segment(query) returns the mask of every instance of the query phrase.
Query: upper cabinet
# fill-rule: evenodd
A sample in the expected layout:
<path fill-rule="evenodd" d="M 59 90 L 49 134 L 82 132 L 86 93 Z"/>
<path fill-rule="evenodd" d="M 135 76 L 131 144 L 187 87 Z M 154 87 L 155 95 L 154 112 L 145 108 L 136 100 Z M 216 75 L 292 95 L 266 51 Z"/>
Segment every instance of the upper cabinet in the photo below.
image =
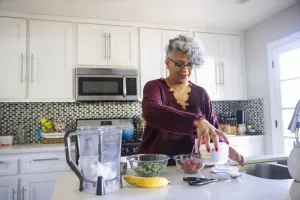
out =
<path fill-rule="evenodd" d="M 218 58 L 220 70 L 221 87 L 221 94 L 222 100 L 242 100 L 246 99 L 244 80 L 245 76 L 245 71 L 242 63 L 241 42 L 239 36 L 231 35 L 218 35 L 218 42 L 219 50 Z"/>
<path fill-rule="evenodd" d="M 111 67 L 133 68 L 137 68 L 137 29 L 133 27 L 111 26 L 98 25 L 84 24 L 78 24 L 78 65 L 88 66 Z"/>
<path fill-rule="evenodd" d="M 0 99 L 22 99 L 26 97 L 26 20 L 20 19 L 0 18 Z"/>
<path fill-rule="evenodd" d="M 245 87 L 243 77 L 245 77 L 244 70 L 241 59 L 241 46 L 240 37 L 235 35 L 227 35 L 204 33 L 195 33 L 195 37 L 202 45 L 204 50 L 205 58 L 205 62 L 204 66 L 200 69 L 196 70 L 196 83 L 206 89 L 212 100 L 242 100 L 246 99 L 245 91 Z"/>
<path fill-rule="evenodd" d="M 81 65 L 107 65 L 107 49 L 106 51 L 107 45 L 106 41 L 107 39 L 107 27 L 105 26 L 98 25 L 82 24 L 78 24 L 78 64 Z"/>
<path fill-rule="evenodd" d="M 16 19 L 0 18 L 0 60 L 0 100 L 9 101 L 29 100 L 38 101 L 64 101 L 73 100 L 73 68 L 74 64 L 72 54 L 73 50 L 72 39 L 72 23 L 44 21 L 40 20 L 28 20 L 29 27 L 24 19 Z M 30 34 L 26 35 L 27 31 Z"/>
<path fill-rule="evenodd" d="M 71 23 L 30 20 L 29 24 L 30 40 L 29 49 L 29 64 L 30 62 L 29 71 L 29 97 L 35 99 L 73 99 L 73 73 L 72 38 L 72 25 Z"/>
<path fill-rule="evenodd" d="M 164 49 L 165 39 L 166 35 L 164 30 L 154 29 L 141 28 L 140 31 L 140 68 L 141 90 L 141 94 L 143 94 L 143 90 L 144 86 L 148 81 L 160 78 L 166 76 L 166 69 L 164 66 Z"/>
<path fill-rule="evenodd" d="M 145 84 L 150 80 L 167 77 L 169 73 L 165 65 L 165 60 L 167 56 L 165 51 L 170 39 L 174 38 L 181 34 L 193 36 L 203 44 L 205 55 L 205 65 L 200 69 L 193 70 L 189 80 L 205 88 L 209 94 L 212 100 L 242 100 L 246 99 L 245 71 L 242 56 L 241 40 L 239 35 L 230 35 L 172 30 L 149 28 L 140 28 L 127 26 L 87 24 L 72 22 L 63 22 L 46 20 L 21 19 L 4 17 L 0 17 L 0 101 L 74 101 L 74 67 L 121 68 L 139 68 L 140 77 L 140 91 L 141 97 Z"/>
<path fill-rule="evenodd" d="M 195 71 L 197 78 L 196 83 L 207 91 L 212 101 L 213 100 L 217 100 L 221 99 L 220 94 L 220 81 L 219 70 L 217 62 L 217 43 L 218 39 L 217 35 L 204 33 L 195 33 L 195 38 L 200 42 L 204 52 L 204 65 L 203 67 L 202 65 L 200 69 L 195 69 Z"/>

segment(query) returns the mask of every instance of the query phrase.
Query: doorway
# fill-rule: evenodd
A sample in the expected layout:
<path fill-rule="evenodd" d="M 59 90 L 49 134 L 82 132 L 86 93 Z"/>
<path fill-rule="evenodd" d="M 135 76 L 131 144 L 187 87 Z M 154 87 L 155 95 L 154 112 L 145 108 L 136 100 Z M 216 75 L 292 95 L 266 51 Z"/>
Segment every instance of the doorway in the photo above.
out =
<path fill-rule="evenodd" d="M 272 121 L 273 126 L 272 129 L 273 145 L 277 151 L 276 153 L 283 153 L 288 155 L 293 147 L 293 142 L 296 135 L 288 130 L 288 126 L 293 116 L 294 110 L 297 103 L 300 99 L 300 33 L 298 34 L 282 39 L 278 45 L 273 45 L 271 52 L 271 60 L 270 81 L 271 99 Z M 299 37 L 294 37 L 298 35 Z"/>

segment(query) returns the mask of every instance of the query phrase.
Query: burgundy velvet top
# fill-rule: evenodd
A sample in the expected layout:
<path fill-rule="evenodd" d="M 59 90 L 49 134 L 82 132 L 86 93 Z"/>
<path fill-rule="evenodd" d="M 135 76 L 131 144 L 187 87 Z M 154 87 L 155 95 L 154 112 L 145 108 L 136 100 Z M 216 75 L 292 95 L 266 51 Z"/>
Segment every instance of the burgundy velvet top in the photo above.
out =
<path fill-rule="evenodd" d="M 158 79 L 156 80 L 150 81 L 144 86 L 142 106 L 143 116 L 146 121 L 146 125 L 142 142 L 139 149 L 139 153 L 152 153 L 165 154 L 171 156 L 178 154 L 188 154 L 192 151 L 194 143 L 194 139 L 197 135 L 196 128 L 193 123 L 195 119 L 205 118 L 209 122 L 215 127 L 219 128 L 217 120 L 213 112 L 211 101 L 205 89 L 190 82 L 191 84 L 191 91 L 187 102 L 188 104 L 185 111 L 177 101 L 169 87 L 163 79 Z M 170 160 L 169 164 L 174 164 L 174 160 Z"/>

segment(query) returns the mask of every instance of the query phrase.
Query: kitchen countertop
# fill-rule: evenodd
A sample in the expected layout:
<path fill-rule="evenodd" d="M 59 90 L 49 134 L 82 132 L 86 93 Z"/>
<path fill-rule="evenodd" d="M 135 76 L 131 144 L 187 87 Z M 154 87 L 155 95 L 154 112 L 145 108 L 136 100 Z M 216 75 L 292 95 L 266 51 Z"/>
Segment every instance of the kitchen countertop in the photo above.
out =
<path fill-rule="evenodd" d="M 3 147 L 2 145 L 0 148 L 0 155 L 3 154 L 12 154 L 27 153 L 46 152 L 60 151 L 64 151 L 64 143 L 58 143 L 56 144 L 19 144 Z M 264 135 L 235 135 L 226 135 L 230 138 L 237 138 L 264 137 Z"/>
<path fill-rule="evenodd" d="M 220 200 L 224 199 L 233 200 L 254 200 L 258 199 L 267 200 L 289 200 L 289 192 L 291 185 L 298 190 L 300 189 L 300 183 L 296 183 L 292 179 L 284 180 L 274 180 L 259 178 L 245 174 L 241 177 L 235 180 L 224 181 L 210 184 L 203 186 L 190 186 L 181 179 L 186 175 L 173 166 L 174 167 L 168 167 L 164 175 L 171 183 L 171 184 L 163 188 L 154 189 L 142 188 L 138 188 L 128 185 L 124 180 L 123 182 L 124 188 L 115 192 L 106 194 L 105 196 L 97 196 L 81 192 L 78 191 L 79 180 L 73 172 L 62 172 L 60 175 L 51 200 L 116 200 L 114 199 L 131 200 L 149 199 L 164 200 L 170 199 L 175 200 L 190 199 L 213 200 Z M 206 168 L 197 175 L 198 176 L 212 177 L 209 172 L 212 168 Z M 129 169 L 126 175 L 133 175 L 133 172 Z"/>
<path fill-rule="evenodd" d="M 30 144 L 18 145 L 14 145 L 3 147 L 1 145 L 0 150 L 0 155 L 3 154 L 12 154 L 29 153 L 33 153 L 50 152 L 61 151 L 65 151 L 64 143 L 59 143 L 55 144 Z M 74 148 L 73 146 L 72 149 Z"/>
<path fill-rule="evenodd" d="M 264 135 L 233 135 L 227 134 L 226 136 L 229 138 L 248 138 L 253 137 L 254 138 L 255 137 L 260 138 L 264 138 Z"/>

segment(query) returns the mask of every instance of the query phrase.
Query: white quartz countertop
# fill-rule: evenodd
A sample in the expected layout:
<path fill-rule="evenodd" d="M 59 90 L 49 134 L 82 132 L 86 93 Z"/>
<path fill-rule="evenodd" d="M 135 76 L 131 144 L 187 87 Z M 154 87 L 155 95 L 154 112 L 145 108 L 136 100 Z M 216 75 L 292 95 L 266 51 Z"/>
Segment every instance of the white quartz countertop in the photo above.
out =
<path fill-rule="evenodd" d="M 198 199 L 205 200 L 220 200 L 224 199 L 233 200 L 290 200 L 289 191 L 292 184 L 294 188 L 300 188 L 300 183 L 296 183 L 292 179 L 286 180 L 274 180 L 259 178 L 245 174 L 241 177 L 235 180 L 224 181 L 201 186 L 190 186 L 181 179 L 186 176 L 187 176 L 180 171 L 175 167 L 168 167 L 164 175 L 171 183 L 171 184 L 163 188 L 139 188 L 128 185 L 124 180 L 123 183 L 124 187 L 118 191 L 101 196 L 98 196 L 81 192 L 78 192 L 79 180 L 73 172 L 62 172 L 60 175 L 51 200 L 113 200 L 118 199 L 127 200 L 139 200 L 143 199 L 168 200 Z M 211 168 L 206 168 L 198 174 L 192 176 L 205 177 L 211 177 Z M 126 175 L 133 175 L 133 171 L 129 170 Z"/>
<path fill-rule="evenodd" d="M 10 154 L 29 153 L 49 152 L 58 151 L 63 151 L 65 150 L 64 145 L 64 143 L 59 143 L 55 144 L 26 144 L 18 145 L 20 144 L 8 146 L 0 146 L 0 155 L 3 154 Z M 263 135 L 257 135 L 253 136 L 245 135 L 242 136 L 238 135 L 236 136 L 232 135 L 228 135 L 228 136 L 230 139 L 235 138 L 262 138 L 265 136 Z M 73 144 L 72 149 L 74 149 L 74 145 Z"/>
<path fill-rule="evenodd" d="M 55 144 L 33 144 L 15 145 L 8 146 L 2 147 L 1 145 L 0 150 L 0 155 L 7 154 L 12 154 L 29 153 L 33 153 L 50 152 L 61 151 L 65 151 L 64 143 L 59 143 Z M 74 148 L 73 146 L 72 148 Z"/>

